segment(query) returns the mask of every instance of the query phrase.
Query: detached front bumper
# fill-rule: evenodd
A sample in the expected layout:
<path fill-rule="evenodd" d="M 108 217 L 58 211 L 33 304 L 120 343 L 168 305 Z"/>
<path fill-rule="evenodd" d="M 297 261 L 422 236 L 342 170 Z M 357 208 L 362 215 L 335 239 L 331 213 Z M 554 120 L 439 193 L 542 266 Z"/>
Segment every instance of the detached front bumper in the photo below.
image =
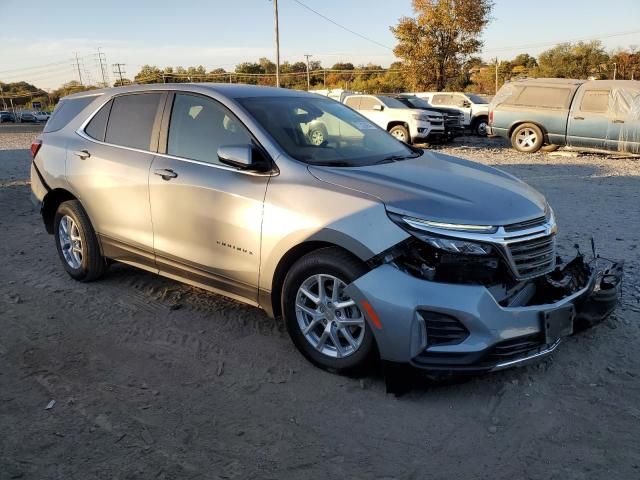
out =
<path fill-rule="evenodd" d="M 437 374 L 490 372 L 536 361 L 552 353 L 564 337 L 570 335 L 583 325 L 589 326 L 604 318 L 615 308 L 620 296 L 623 265 L 599 259 L 588 264 L 578 257 L 588 279 L 583 287 L 554 302 L 520 307 L 505 307 L 499 304 L 489 290 L 483 286 L 438 283 L 420 279 L 387 264 L 377 267 L 348 286 L 346 292 L 362 306 L 375 337 L 382 361 L 409 364 L 417 368 Z"/>

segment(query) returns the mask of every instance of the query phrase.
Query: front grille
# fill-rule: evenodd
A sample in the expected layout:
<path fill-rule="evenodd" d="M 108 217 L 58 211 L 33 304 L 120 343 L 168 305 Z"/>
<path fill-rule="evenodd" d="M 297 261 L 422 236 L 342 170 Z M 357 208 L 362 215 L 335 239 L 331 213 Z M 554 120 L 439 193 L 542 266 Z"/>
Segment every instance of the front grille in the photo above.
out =
<path fill-rule="evenodd" d="M 506 247 L 508 251 L 511 266 L 518 278 L 522 279 L 536 277 L 550 272 L 555 268 L 556 254 L 555 235 L 550 235 L 529 240 L 511 242 Z"/>
<path fill-rule="evenodd" d="M 504 226 L 504 230 L 507 232 L 512 232 L 521 230 L 525 230 L 543 225 L 547 222 L 547 218 L 544 216 Z"/>
<path fill-rule="evenodd" d="M 427 346 L 444 345 L 453 345 L 461 343 L 468 337 L 469 333 L 466 327 L 459 322 L 456 318 L 442 313 L 426 311 L 418 311 L 426 323 L 427 341 Z"/>

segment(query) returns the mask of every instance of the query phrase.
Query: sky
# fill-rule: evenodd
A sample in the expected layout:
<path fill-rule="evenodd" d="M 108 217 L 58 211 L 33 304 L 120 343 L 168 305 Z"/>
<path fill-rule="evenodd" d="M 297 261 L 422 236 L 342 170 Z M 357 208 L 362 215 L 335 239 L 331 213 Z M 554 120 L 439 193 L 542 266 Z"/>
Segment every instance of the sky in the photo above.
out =
<path fill-rule="evenodd" d="M 180 2 L 159 0 L 108 0 L 103 2 L 72 0 L 44 1 L 0 0 L 1 23 L 0 36 L 0 82 L 26 81 L 49 90 L 78 77 L 74 55 L 78 55 L 84 81 L 101 82 L 97 48 L 105 55 L 108 76 L 113 82 L 112 63 L 122 63 L 128 76 L 132 78 L 142 65 L 173 66 L 203 65 L 208 69 L 220 67 L 230 70 L 238 63 L 265 57 L 275 60 L 273 21 L 273 4 L 271 0 L 184 0 Z M 325 66 L 344 61 L 360 64 L 373 63 L 388 66 L 394 59 L 392 51 L 396 41 L 389 29 L 400 17 L 413 14 L 410 0 L 279 0 L 281 61 L 304 61 L 304 54 L 311 54 Z M 508 59 L 525 52 L 535 55 L 559 42 L 595 39 L 601 39 L 608 50 L 640 44 L 640 0 L 538 0 L 526 3 L 518 0 L 495 0 L 492 20 L 485 30 L 482 57 Z M 303 7 L 300 2 L 370 40 L 346 31 Z"/>

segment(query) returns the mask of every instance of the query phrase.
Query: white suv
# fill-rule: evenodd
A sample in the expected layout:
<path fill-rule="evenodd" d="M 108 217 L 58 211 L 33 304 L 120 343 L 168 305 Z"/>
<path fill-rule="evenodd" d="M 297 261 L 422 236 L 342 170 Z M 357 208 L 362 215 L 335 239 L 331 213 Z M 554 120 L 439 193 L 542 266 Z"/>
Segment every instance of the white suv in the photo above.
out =
<path fill-rule="evenodd" d="M 486 136 L 488 123 L 488 112 L 489 106 L 487 100 L 477 95 L 468 93 L 458 92 L 417 92 L 412 94 L 423 99 L 433 106 L 452 108 L 464 113 L 464 126 L 479 135 Z"/>
<path fill-rule="evenodd" d="M 396 99 L 381 95 L 349 95 L 342 101 L 344 103 L 389 132 L 398 139 L 406 143 L 419 143 L 439 139 L 444 136 L 444 119 L 442 114 L 434 112 L 427 113 L 411 109 Z"/>

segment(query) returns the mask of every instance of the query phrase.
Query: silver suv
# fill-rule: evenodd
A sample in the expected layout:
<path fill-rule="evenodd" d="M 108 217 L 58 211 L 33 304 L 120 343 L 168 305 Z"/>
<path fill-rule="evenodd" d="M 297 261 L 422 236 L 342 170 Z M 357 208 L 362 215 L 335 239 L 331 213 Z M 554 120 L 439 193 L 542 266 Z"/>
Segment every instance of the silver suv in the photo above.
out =
<path fill-rule="evenodd" d="M 295 346 L 315 365 L 341 372 L 362 370 L 379 358 L 389 364 L 406 363 L 432 372 L 489 371 L 523 363 L 550 353 L 579 321 L 600 319 L 614 309 L 619 293 L 621 266 L 600 259 L 588 263 L 581 254 L 565 264 L 556 257 L 554 214 L 541 195 L 509 174 L 482 165 L 408 146 L 353 110 L 330 99 L 298 91 L 237 85 L 179 84 L 135 86 L 82 93 L 63 98 L 32 149 L 32 193 L 48 232 L 52 234 L 64 269 L 77 281 L 92 281 L 103 275 L 112 261 L 125 263 L 263 308 L 271 316 L 283 318 Z M 322 142 L 313 141 L 310 126 L 321 120 L 336 125 Z"/>

